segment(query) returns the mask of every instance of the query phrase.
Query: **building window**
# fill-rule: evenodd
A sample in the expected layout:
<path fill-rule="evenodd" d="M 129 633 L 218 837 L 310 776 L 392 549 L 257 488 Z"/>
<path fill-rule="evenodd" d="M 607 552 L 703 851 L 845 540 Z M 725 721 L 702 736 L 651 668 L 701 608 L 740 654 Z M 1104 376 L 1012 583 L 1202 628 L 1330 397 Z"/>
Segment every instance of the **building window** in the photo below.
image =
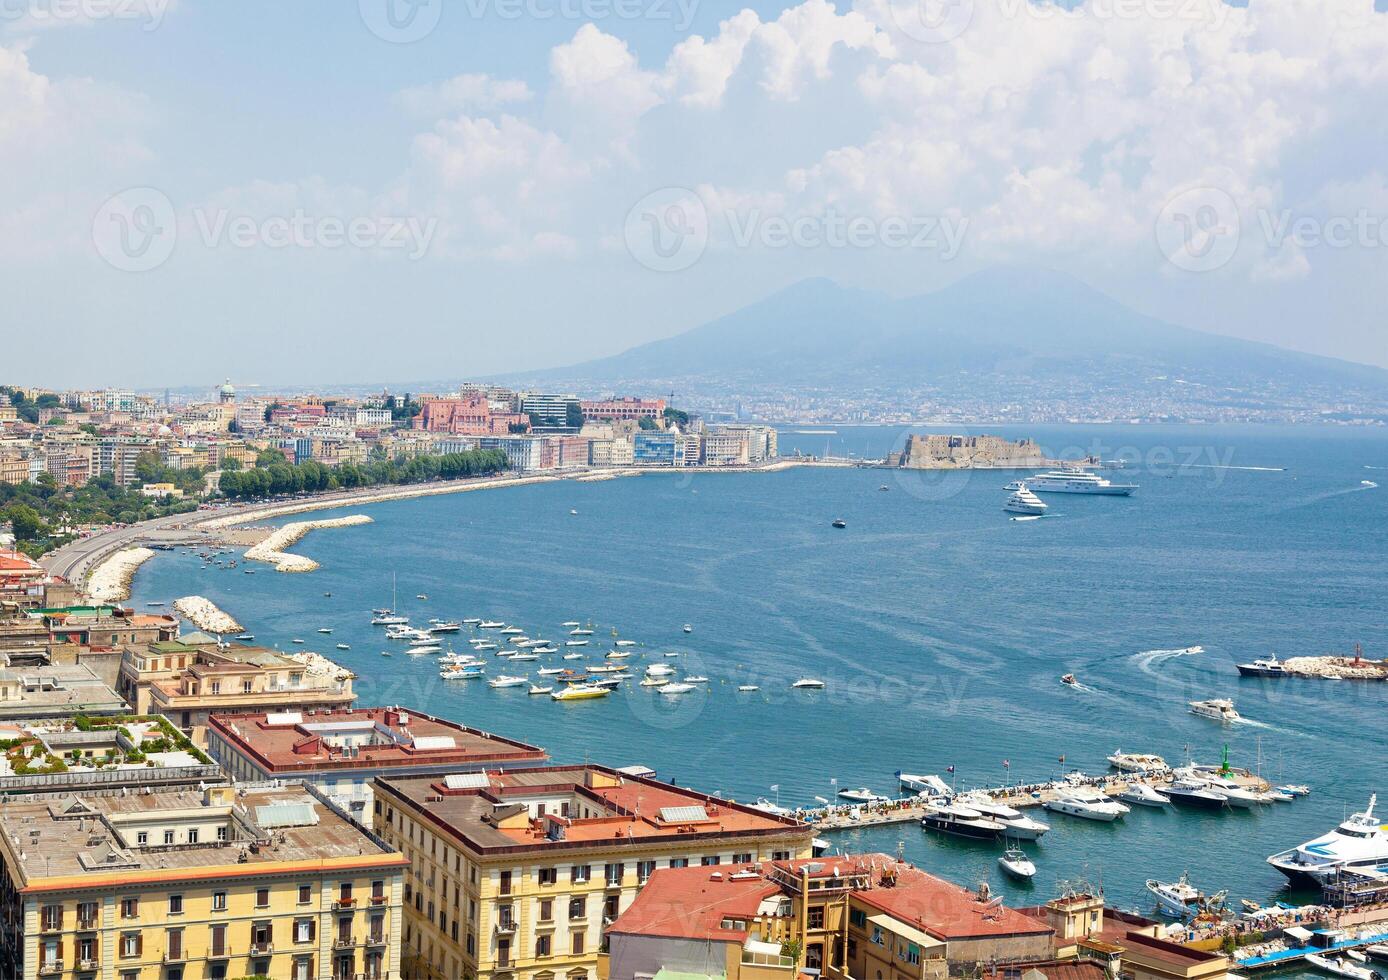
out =
<path fill-rule="evenodd" d="M 195 844 L 199 842 L 199 832 L 197 828 L 192 828 L 187 831 L 187 843 L 191 844 Z"/>
<path fill-rule="evenodd" d="M 539 912 L 538 917 L 539 921 L 545 922 L 552 921 L 553 915 L 553 901 L 550 899 L 542 899 L 539 903 Z"/>
<path fill-rule="evenodd" d="M 779 861 L 789 860 L 791 856 L 790 852 L 786 851 L 774 851 L 772 855 L 772 860 Z"/>
<path fill-rule="evenodd" d="M 689 862 L 687 858 L 671 858 L 669 864 L 669 868 L 683 868 L 688 867 Z"/>
<path fill-rule="evenodd" d="M 541 885 L 552 885 L 556 883 L 557 879 L 557 869 L 553 867 L 543 867 L 538 870 L 538 883 Z"/>
<path fill-rule="evenodd" d="M 650 877 L 656 868 L 656 861 L 652 860 L 639 861 L 637 865 L 638 882 L 644 884 Z"/>
<path fill-rule="evenodd" d="M 866 912 L 862 909 L 854 908 L 849 912 L 850 924 L 861 929 L 865 929 L 867 922 Z"/>
<path fill-rule="evenodd" d="M 812 929 L 819 930 L 824 928 L 825 915 L 823 906 L 818 905 L 808 907 L 807 914 L 807 928 Z"/>
<path fill-rule="evenodd" d="M 227 908 L 227 895 L 225 891 L 217 891 L 212 894 L 212 909 L 215 911 L 225 911 Z"/>
<path fill-rule="evenodd" d="M 585 943 L 586 935 L 583 930 L 576 930 L 571 935 L 571 951 L 573 955 L 583 955 L 585 950 Z"/>
<path fill-rule="evenodd" d="M 590 865 L 574 865 L 571 874 L 571 882 L 579 883 L 590 881 L 591 869 Z"/>
<path fill-rule="evenodd" d="M 568 910 L 568 917 L 571 919 L 584 918 L 586 915 L 586 897 L 580 896 L 570 898 Z"/>
<path fill-rule="evenodd" d="M 499 893 L 503 895 L 509 895 L 511 892 L 511 871 L 501 871 L 499 875 Z"/>
<path fill-rule="evenodd" d="M 132 958 L 140 956 L 142 952 L 142 935 L 137 932 L 128 932 L 121 935 L 120 950 L 120 957 L 125 958 Z"/>
<path fill-rule="evenodd" d="M 701 866 L 715 866 L 720 864 L 721 860 L 720 856 L 716 855 L 706 855 L 700 858 Z"/>
<path fill-rule="evenodd" d="M 175 842 L 175 830 L 165 830 L 163 833 L 163 843 L 166 845 L 173 845 Z"/>
<path fill-rule="evenodd" d="M 181 915 L 183 912 L 183 896 L 180 894 L 171 894 L 168 899 L 168 914 L 173 915 Z"/>
<path fill-rule="evenodd" d="M 139 917 L 139 897 L 127 897 L 121 899 L 120 908 L 120 917 L 123 919 L 133 919 Z"/>
<path fill-rule="evenodd" d="M 226 826 L 218 826 L 216 829 L 216 838 L 218 841 L 225 842 L 228 838 L 228 831 Z"/>
<path fill-rule="evenodd" d="M 754 859 L 753 853 L 745 852 L 743 853 L 735 854 L 732 860 L 734 864 L 750 864 Z"/>
<path fill-rule="evenodd" d="M 307 905 L 311 903 L 312 899 L 312 886 L 307 884 L 302 884 L 298 886 L 298 895 L 297 902 L 301 905 Z"/>
<path fill-rule="evenodd" d="M 610 863 L 605 866 L 605 877 L 607 886 L 620 886 L 625 872 L 624 863 Z"/>
<path fill-rule="evenodd" d="M 551 953 L 551 937 L 546 934 L 536 937 L 535 955 L 538 957 L 548 957 Z"/>
<path fill-rule="evenodd" d="M 146 846 L 148 843 L 148 833 L 144 831 L 138 831 L 136 837 L 137 846 Z"/>
<path fill-rule="evenodd" d="M 604 919 L 610 922 L 615 920 L 619 913 L 619 906 L 620 896 L 617 894 L 611 894 L 604 897 L 603 913 Z"/>
<path fill-rule="evenodd" d="M 305 918 L 300 919 L 296 919 L 294 923 L 294 942 L 299 943 L 308 943 L 314 941 L 315 923 L 313 919 Z"/>
<path fill-rule="evenodd" d="M 265 908 L 269 906 L 270 902 L 270 888 L 262 887 L 256 889 L 255 898 L 255 908 Z"/>

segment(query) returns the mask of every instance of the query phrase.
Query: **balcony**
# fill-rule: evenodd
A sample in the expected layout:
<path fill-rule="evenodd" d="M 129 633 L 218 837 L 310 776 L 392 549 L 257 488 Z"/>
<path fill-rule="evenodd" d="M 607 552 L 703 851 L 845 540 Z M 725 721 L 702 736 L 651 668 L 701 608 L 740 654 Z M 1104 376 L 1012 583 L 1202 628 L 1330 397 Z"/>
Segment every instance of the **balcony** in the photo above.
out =
<path fill-rule="evenodd" d="M 354 938 L 350 933 L 346 935 L 337 935 L 333 940 L 333 949 L 347 949 L 354 948 L 357 944 Z"/>
<path fill-rule="evenodd" d="M 231 955 L 230 948 L 224 945 L 220 947 L 210 947 L 205 957 L 210 960 L 218 960 L 229 959 Z"/>
<path fill-rule="evenodd" d="M 267 956 L 273 954 L 273 944 L 270 942 L 253 942 L 249 943 L 247 955 L 253 957 Z"/>
<path fill-rule="evenodd" d="M 389 935 L 384 932 L 368 934 L 365 940 L 365 944 L 369 947 L 384 946 L 388 944 L 389 940 Z"/>
<path fill-rule="evenodd" d="M 178 964 L 186 962 L 187 955 L 185 951 L 179 949 L 164 952 L 162 956 L 162 962 L 166 964 Z"/>
<path fill-rule="evenodd" d="M 76 924 L 77 931 L 96 931 L 99 927 L 99 921 L 97 916 L 79 917 Z"/>
<path fill-rule="evenodd" d="M 340 897 L 332 902 L 332 910 L 347 910 L 354 909 L 356 905 L 356 899 L 349 897 Z"/>
<path fill-rule="evenodd" d="M 496 930 L 501 933 L 514 933 L 517 928 L 517 923 L 514 919 L 508 918 L 499 918 L 496 924 Z"/>
<path fill-rule="evenodd" d="M 95 972 L 100 968 L 100 964 L 98 960 L 94 958 L 79 959 L 76 968 L 78 972 Z"/>
<path fill-rule="evenodd" d="M 387 904 L 388 898 L 385 894 L 379 895 L 371 895 L 369 901 L 372 906 L 383 906 Z"/>
<path fill-rule="evenodd" d="M 39 963 L 37 971 L 39 975 L 60 974 L 64 972 L 64 961 L 60 959 L 43 961 Z"/>

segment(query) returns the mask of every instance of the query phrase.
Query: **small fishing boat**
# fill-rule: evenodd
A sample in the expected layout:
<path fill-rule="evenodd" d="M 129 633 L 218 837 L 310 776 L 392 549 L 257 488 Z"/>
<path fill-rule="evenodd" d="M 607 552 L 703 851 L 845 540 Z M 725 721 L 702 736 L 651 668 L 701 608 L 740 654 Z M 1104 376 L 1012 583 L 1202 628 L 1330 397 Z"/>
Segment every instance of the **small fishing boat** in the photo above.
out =
<path fill-rule="evenodd" d="M 505 675 L 501 675 L 488 681 L 488 685 L 493 688 L 506 688 L 520 686 L 528 684 L 528 680 L 525 676 Z"/>
<path fill-rule="evenodd" d="M 998 859 L 999 866 L 1008 874 L 1018 879 L 1027 880 L 1033 878 L 1037 871 L 1036 866 L 1023 850 L 1017 847 L 1010 847 Z"/>

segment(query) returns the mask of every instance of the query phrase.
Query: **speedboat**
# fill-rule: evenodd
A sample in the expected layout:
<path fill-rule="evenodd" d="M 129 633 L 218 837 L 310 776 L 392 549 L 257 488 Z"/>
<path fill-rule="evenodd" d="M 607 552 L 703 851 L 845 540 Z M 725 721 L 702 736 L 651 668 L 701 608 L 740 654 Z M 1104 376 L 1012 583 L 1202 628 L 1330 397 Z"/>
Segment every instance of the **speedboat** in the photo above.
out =
<path fill-rule="evenodd" d="M 1388 833 L 1373 814 L 1376 798 L 1373 794 L 1366 810 L 1352 815 L 1330 832 L 1296 847 L 1268 857 L 1267 862 L 1287 876 L 1293 884 L 1317 886 L 1342 868 L 1352 870 L 1375 869 L 1388 863 Z"/>
<path fill-rule="evenodd" d="M 576 660 L 583 659 L 583 654 L 579 653 L 572 653 L 568 654 L 565 654 L 562 659 L 567 660 Z"/>
<path fill-rule="evenodd" d="M 1003 508 L 1007 512 L 1032 515 L 1041 515 L 1047 510 L 1047 505 L 1038 497 L 1023 483 L 1018 489 L 1009 496 Z"/>
<path fill-rule="evenodd" d="M 550 695 L 553 700 L 560 701 L 580 700 L 598 698 L 606 696 L 611 692 L 611 688 L 595 685 L 588 685 L 576 684 L 554 692 Z"/>
<path fill-rule="evenodd" d="M 1134 781 L 1127 786 L 1119 795 L 1119 799 L 1125 802 L 1137 805 L 1157 808 L 1162 807 L 1170 803 L 1170 799 L 1165 795 L 1146 782 Z"/>
<path fill-rule="evenodd" d="M 459 622 L 450 622 L 447 621 L 434 624 L 429 628 L 429 632 L 436 633 L 441 633 L 456 632 L 460 631 L 462 624 Z"/>
<path fill-rule="evenodd" d="M 411 655 L 427 655 L 441 652 L 442 648 L 441 644 L 435 643 L 430 644 L 424 644 L 412 645 L 406 652 Z"/>
<path fill-rule="evenodd" d="M 1311 791 L 1310 787 L 1302 784 L 1284 784 L 1276 787 L 1277 791 L 1296 797 L 1301 797 L 1310 795 Z"/>
<path fill-rule="evenodd" d="M 244 633 L 235 637 L 236 640 L 243 642 L 249 642 L 255 640 L 255 635 L 248 633 Z"/>
<path fill-rule="evenodd" d="M 325 627 L 326 628 L 320 628 L 316 631 L 321 634 L 331 634 L 334 629 Z"/>
<path fill-rule="evenodd" d="M 504 688 L 520 686 L 528 683 L 527 678 L 523 676 L 507 675 L 501 675 L 488 681 L 489 686 L 493 688 Z"/>
<path fill-rule="evenodd" d="M 639 686 L 644 687 L 654 687 L 659 688 L 671 683 L 667 678 L 655 676 L 647 676 L 639 682 Z"/>
<path fill-rule="evenodd" d="M 958 802 L 988 818 L 1004 824 L 1007 837 L 1019 840 L 1037 840 L 1050 829 L 1049 825 L 1031 818 L 1018 809 L 995 801 L 981 790 L 958 797 Z"/>
<path fill-rule="evenodd" d="M 822 689 L 826 686 L 822 680 L 811 678 L 802 678 L 797 680 L 791 685 L 793 689 Z"/>
<path fill-rule="evenodd" d="M 1209 699 L 1189 702 L 1189 709 L 1191 713 L 1201 717 L 1227 724 L 1239 721 L 1241 717 L 1235 709 L 1234 703 L 1228 699 Z"/>
<path fill-rule="evenodd" d="M 636 641 L 630 640 L 617 640 L 614 645 L 617 647 L 630 647 L 636 645 Z"/>
<path fill-rule="evenodd" d="M 1023 850 L 1017 847 L 1012 847 L 1007 849 L 1003 855 L 998 858 L 998 864 L 1005 872 L 1014 877 L 1025 880 L 1033 878 L 1036 873 L 1036 866 Z"/>
<path fill-rule="evenodd" d="M 541 668 L 537 670 L 537 675 L 542 676 L 550 676 L 559 674 L 563 672 L 563 668 L 555 667 L 549 667 L 545 668 Z"/>
<path fill-rule="evenodd" d="M 1116 484 L 1107 479 L 1078 467 L 1067 466 L 1061 469 L 1038 474 L 1028 478 L 1027 483 L 1038 492 L 1072 493 L 1102 495 L 1129 496 L 1138 488 L 1130 484 Z"/>
<path fill-rule="evenodd" d="M 296 638 L 291 640 L 292 643 L 297 644 L 303 644 L 305 641 L 299 638 Z"/>
<path fill-rule="evenodd" d="M 1161 756 L 1150 754 L 1126 753 L 1117 750 L 1106 758 L 1110 766 L 1123 772 L 1141 772 L 1151 770 L 1163 770 L 1169 767 Z"/>
<path fill-rule="evenodd" d="M 868 804 L 887 801 L 888 798 L 879 795 L 864 786 L 856 789 L 843 789 L 838 792 L 838 797 L 855 803 Z"/>
<path fill-rule="evenodd" d="M 505 626 L 505 622 L 484 620 L 477 624 L 479 629 L 501 629 Z"/>
<path fill-rule="evenodd" d="M 737 691 L 742 693 L 755 692 L 760 690 L 758 685 L 747 684 L 747 685 L 737 685 Z"/>
<path fill-rule="evenodd" d="M 1383 975 L 1369 967 L 1355 962 L 1347 957 L 1334 957 L 1327 955 L 1315 953 L 1305 955 L 1305 961 L 1323 971 L 1352 980 L 1384 980 Z"/>
<path fill-rule="evenodd" d="M 554 691 L 552 687 L 543 687 L 535 684 L 531 684 L 529 690 L 529 695 L 541 695 L 550 694 Z"/>
<path fill-rule="evenodd" d="M 792 811 L 777 804 L 764 798 L 758 798 L 756 802 L 748 805 L 752 808 L 770 814 L 778 816 L 789 816 Z"/>
<path fill-rule="evenodd" d="M 1206 779 L 1207 786 L 1221 795 L 1225 796 L 1230 806 L 1239 808 L 1248 809 L 1265 802 L 1273 802 L 1265 799 L 1262 793 L 1253 791 L 1241 785 L 1232 779 L 1220 776 L 1213 776 Z"/>
<path fill-rule="evenodd" d="M 1211 902 L 1201 891 L 1190 883 L 1187 873 L 1183 872 L 1179 880 L 1175 882 L 1164 882 L 1154 879 L 1147 879 L 1146 888 L 1156 899 L 1158 908 L 1168 915 L 1183 919 L 1193 917 L 1209 909 Z M 1222 902 L 1224 894 L 1214 897 Z"/>
<path fill-rule="evenodd" d="M 630 658 L 631 654 L 629 651 L 619 650 L 612 650 L 605 655 L 608 660 L 621 660 Z"/>
<path fill-rule="evenodd" d="M 928 805 L 921 820 L 921 827 L 952 835 L 976 839 L 995 839 L 1003 835 L 1007 828 L 1003 823 L 985 816 L 973 808 L 957 804 L 942 802 Z"/>
<path fill-rule="evenodd" d="M 1274 654 L 1266 658 L 1258 658 L 1249 663 L 1242 663 L 1236 665 L 1241 676 L 1250 677 L 1281 677 L 1289 675 L 1282 663 Z"/>
<path fill-rule="evenodd" d="M 1126 805 L 1109 797 L 1095 788 L 1077 785 L 1071 785 L 1061 790 L 1056 798 L 1048 801 L 1044 805 L 1047 809 L 1067 815 L 1100 822 L 1111 822 L 1131 811 Z"/>
<path fill-rule="evenodd" d="M 687 634 L 692 633 L 693 629 L 692 625 L 688 623 L 685 623 L 682 628 L 682 631 Z"/>
<path fill-rule="evenodd" d="M 1228 801 L 1228 797 L 1221 791 L 1211 788 L 1206 781 L 1188 776 L 1177 779 L 1162 792 L 1175 804 L 1214 809 L 1222 808 Z"/>
<path fill-rule="evenodd" d="M 481 624 L 482 620 L 477 617 L 467 617 L 462 620 L 462 624 L 475 626 Z"/>
<path fill-rule="evenodd" d="M 341 650 L 351 650 L 350 645 L 343 643 L 336 644 L 336 649 Z"/>
<path fill-rule="evenodd" d="M 586 646 L 590 641 L 584 639 L 582 640 L 571 640 L 565 642 L 565 646 L 570 647 Z"/>
<path fill-rule="evenodd" d="M 574 636 L 591 636 L 595 632 L 591 629 L 579 627 L 571 630 L 570 631 L 569 635 Z"/>
<path fill-rule="evenodd" d="M 678 695 L 697 689 L 694 684 L 676 682 L 673 682 L 662 685 L 657 689 L 657 693 L 664 695 Z"/>
<path fill-rule="evenodd" d="M 581 625 L 580 621 L 564 621 L 561 625 L 567 628 L 573 628 L 578 627 Z"/>
<path fill-rule="evenodd" d="M 687 676 L 683 679 L 685 683 L 697 684 L 704 683 L 708 683 L 709 679 L 707 677 L 700 675 L 690 675 L 692 676 Z"/>
<path fill-rule="evenodd" d="M 916 775 L 899 771 L 895 774 L 901 787 L 915 792 L 941 796 L 952 796 L 952 789 L 937 775 Z"/>
<path fill-rule="evenodd" d="M 649 676 L 656 677 L 667 677 L 672 676 L 675 672 L 673 668 L 665 664 L 657 663 L 647 666 L 645 673 Z"/>
<path fill-rule="evenodd" d="M 514 636 L 523 636 L 524 632 L 522 628 L 515 626 L 505 626 L 499 630 L 501 635 Z"/>
<path fill-rule="evenodd" d="M 846 521 L 842 519 L 836 519 L 831 522 L 831 526 L 837 529 L 843 529 L 847 527 Z"/>

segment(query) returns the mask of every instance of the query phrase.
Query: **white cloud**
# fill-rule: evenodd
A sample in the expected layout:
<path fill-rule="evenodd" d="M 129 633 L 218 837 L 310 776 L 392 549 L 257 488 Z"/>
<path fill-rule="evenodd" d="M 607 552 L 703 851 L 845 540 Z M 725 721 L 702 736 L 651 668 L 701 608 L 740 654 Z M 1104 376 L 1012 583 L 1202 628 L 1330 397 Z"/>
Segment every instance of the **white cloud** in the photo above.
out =
<path fill-rule="evenodd" d="M 413 87 L 400 93 L 399 99 L 406 111 L 415 116 L 442 116 L 462 112 L 467 113 L 488 112 L 507 106 L 532 100 L 533 94 L 525 82 L 517 80 L 497 79 L 483 73 L 465 73 L 436 84 Z"/>

